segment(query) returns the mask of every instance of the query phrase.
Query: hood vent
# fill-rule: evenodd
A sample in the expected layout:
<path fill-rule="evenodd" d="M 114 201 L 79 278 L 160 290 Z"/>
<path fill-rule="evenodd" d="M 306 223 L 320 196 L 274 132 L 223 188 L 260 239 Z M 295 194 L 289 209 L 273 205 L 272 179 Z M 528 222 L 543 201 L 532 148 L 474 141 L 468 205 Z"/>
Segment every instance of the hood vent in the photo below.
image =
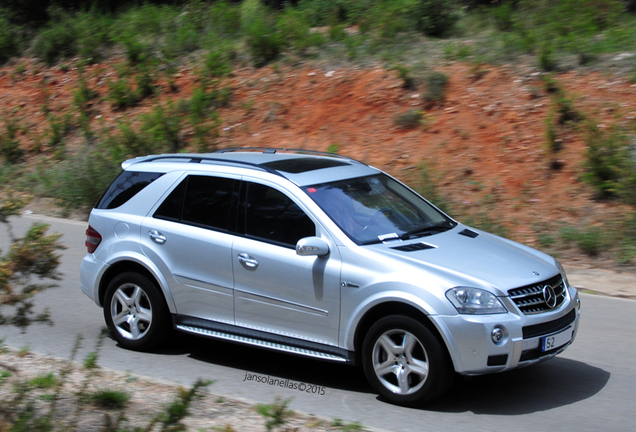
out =
<path fill-rule="evenodd" d="M 435 246 L 420 242 L 421 243 L 417 243 L 406 245 L 394 247 L 390 248 L 393 249 L 398 250 L 406 252 L 411 252 L 435 248 Z"/>
<path fill-rule="evenodd" d="M 464 229 L 463 231 L 459 232 L 459 234 L 470 238 L 476 238 L 479 234 L 473 231 L 468 229 Z"/>

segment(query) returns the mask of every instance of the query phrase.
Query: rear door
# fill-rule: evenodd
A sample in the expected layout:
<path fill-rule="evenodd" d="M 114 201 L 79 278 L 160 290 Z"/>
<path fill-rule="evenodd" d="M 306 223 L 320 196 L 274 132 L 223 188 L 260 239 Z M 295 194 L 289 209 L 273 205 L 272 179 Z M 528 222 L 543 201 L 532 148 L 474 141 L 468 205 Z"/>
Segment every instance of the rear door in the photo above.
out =
<path fill-rule="evenodd" d="M 141 235 L 142 250 L 158 265 L 169 282 L 178 314 L 191 316 L 230 324 L 234 324 L 233 273 L 232 247 L 234 236 L 239 181 L 235 178 L 198 174 L 188 174 L 167 196 L 150 217 L 144 218 Z"/>

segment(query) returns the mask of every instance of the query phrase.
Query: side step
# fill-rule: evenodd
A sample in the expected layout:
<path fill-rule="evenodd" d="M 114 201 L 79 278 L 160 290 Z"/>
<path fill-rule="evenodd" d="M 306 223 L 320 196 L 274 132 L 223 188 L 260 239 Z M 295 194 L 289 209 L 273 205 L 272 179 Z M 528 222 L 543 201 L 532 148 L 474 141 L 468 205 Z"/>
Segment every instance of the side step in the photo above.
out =
<path fill-rule="evenodd" d="M 181 331 L 198 335 L 250 345 L 273 350 L 309 357 L 325 360 L 341 362 L 348 362 L 347 358 L 340 356 L 315 350 L 306 349 L 280 343 L 265 341 L 259 339 L 208 329 L 180 324 L 176 324 L 176 328 Z"/>

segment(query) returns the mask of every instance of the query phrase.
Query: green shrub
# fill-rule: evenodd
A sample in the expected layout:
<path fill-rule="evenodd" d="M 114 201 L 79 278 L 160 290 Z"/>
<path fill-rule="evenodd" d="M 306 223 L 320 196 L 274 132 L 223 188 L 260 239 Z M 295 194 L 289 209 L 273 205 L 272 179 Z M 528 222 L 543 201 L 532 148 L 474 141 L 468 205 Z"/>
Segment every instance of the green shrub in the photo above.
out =
<path fill-rule="evenodd" d="M 399 76 L 403 83 L 402 88 L 409 90 L 415 90 L 417 87 L 416 81 L 412 74 L 412 69 L 406 66 L 401 64 L 394 65 L 391 69 L 397 71 Z"/>
<path fill-rule="evenodd" d="M 441 193 L 434 175 L 435 174 L 425 161 L 420 166 L 420 172 L 421 176 L 417 192 L 444 212 L 450 215 L 452 212 L 451 206 L 449 200 Z"/>
<path fill-rule="evenodd" d="M 49 122 L 50 128 L 48 135 L 48 144 L 53 149 L 63 148 L 65 143 L 64 139 L 67 134 L 72 130 L 73 126 L 71 115 L 67 113 L 59 117 L 57 117 L 52 114 L 48 114 L 47 118 Z"/>
<path fill-rule="evenodd" d="M 41 59 L 50 65 L 54 64 L 58 59 L 69 57 L 76 55 L 78 48 L 77 44 L 78 34 L 74 20 L 67 14 L 60 14 L 45 27 L 40 31 L 34 41 L 32 49 L 36 57 Z"/>
<path fill-rule="evenodd" d="M 241 12 L 240 5 L 234 5 L 226 0 L 220 0 L 211 4 L 207 14 L 211 22 L 211 28 L 213 32 L 222 37 L 236 37 L 241 32 Z"/>
<path fill-rule="evenodd" d="M 545 71 L 549 72 L 557 70 L 557 63 L 554 57 L 554 49 L 550 43 L 544 43 L 541 47 L 538 60 L 540 68 Z"/>
<path fill-rule="evenodd" d="M 168 104 L 166 108 L 159 105 L 150 113 L 142 116 L 142 124 L 141 129 L 143 134 L 147 136 L 147 140 L 156 144 L 163 151 L 167 151 L 175 153 L 182 149 L 184 142 L 181 135 L 184 117 L 180 116 L 172 104 Z"/>
<path fill-rule="evenodd" d="M 106 49 L 112 45 L 111 30 L 114 26 L 113 20 L 109 15 L 101 14 L 94 9 L 88 12 L 79 12 L 75 17 L 73 21 L 77 35 L 76 48 L 77 52 L 82 59 L 89 63 L 95 63 L 101 61 L 104 57 L 106 53 Z"/>
<path fill-rule="evenodd" d="M 198 379 L 189 391 L 182 388 L 179 388 L 178 394 L 166 409 L 164 413 L 159 416 L 159 421 L 163 424 L 162 431 L 178 431 L 185 430 L 185 428 L 182 424 L 181 421 L 188 416 L 191 404 L 194 399 L 202 397 L 201 388 L 208 386 L 213 382 L 211 381 L 205 381 Z"/>
<path fill-rule="evenodd" d="M 33 297 L 36 293 L 57 286 L 43 281 L 60 280 L 60 275 L 57 270 L 60 260 L 58 251 L 66 248 L 58 242 L 60 234 L 47 234 L 48 225 L 39 223 L 33 225 L 22 238 L 15 238 L 10 233 L 11 246 L 8 253 L 0 257 L 0 314 L 0 326 L 5 325 L 15 326 L 23 330 L 34 323 L 51 323 L 49 310 L 45 309 L 40 313 L 34 313 Z M 0 205 L 0 222 L 7 223 L 8 216 L 17 214 L 23 204 L 17 200 L 5 199 Z"/>
<path fill-rule="evenodd" d="M 266 418 L 266 427 L 267 431 L 283 426 L 287 422 L 289 417 L 293 414 L 293 411 L 287 409 L 287 406 L 291 400 L 291 398 L 281 401 L 279 397 L 276 397 L 274 404 L 259 404 L 255 407 L 259 413 Z"/>
<path fill-rule="evenodd" d="M 98 368 L 97 359 L 98 361 L 98 355 L 97 351 L 90 351 L 86 356 L 83 361 L 84 368 L 87 369 L 94 369 Z"/>
<path fill-rule="evenodd" d="M 127 71 L 122 71 L 119 78 L 114 81 L 108 81 L 108 86 L 109 90 L 107 98 L 113 106 L 119 109 L 123 109 L 135 106 L 148 97 L 153 96 L 157 93 L 156 80 L 156 75 L 150 63 L 143 63 Z M 129 73 L 134 73 L 134 78 L 136 85 L 134 89 L 130 84 Z"/>
<path fill-rule="evenodd" d="M 494 19 L 496 28 L 501 31 L 512 31 L 514 22 L 513 9 L 513 3 L 511 2 L 500 3 L 494 3 L 498 6 L 492 7 L 492 16 Z"/>
<path fill-rule="evenodd" d="M 91 402 L 100 407 L 108 409 L 123 409 L 130 400 L 130 396 L 128 393 L 118 390 L 107 389 L 103 389 L 94 392 L 88 395 Z"/>
<path fill-rule="evenodd" d="M 286 8 L 283 13 L 279 14 L 276 26 L 277 30 L 281 33 L 282 37 L 288 46 L 290 46 L 300 54 L 304 54 L 309 48 L 322 45 L 324 42 L 324 37 L 319 33 L 311 33 L 309 24 L 306 18 L 305 14 L 293 8 Z"/>
<path fill-rule="evenodd" d="M 277 28 L 275 19 L 260 2 L 260 0 L 245 0 L 241 6 L 241 27 L 246 37 L 246 41 L 248 49 L 253 61 L 256 66 L 262 66 L 273 60 L 275 60 L 286 46 L 286 42 L 281 31 Z"/>
<path fill-rule="evenodd" d="M 131 65 L 135 65 L 147 61 L 152 55 L 152 46 L 149 44 L 133 38 L 125 38 L 122 42 L 126 51 L 126 56 L 128 60 Z"/>
<path fill-rule="evenodd" d="M 44 375 L 40 375 L 30 380 L 29 383 L 33 387 L 41 389 L 50 389 L 58 385 L 60 381 L 53 373 L 50 372 Z"/>
<path fill-rule="evenodd" d="M 14 164 L 18 162 L 22 159 L 24 152 L 17 138 L 17 133 L 20 127 L 18 121 L 14 119 L 5 120 L 5 132 L 0 131 L 0 155 L 10 164 Z"/>
<path fill-rule="evenodd" d="M 433 36 L 441 36 L 450 33 L 458 18 L 454 10 L 454 6 L 451 0 L 419 0 L 417 11 L 418 25 L 417 23 L 418 30 L 426 35 Z"/>
<path fill-rule="evenodd" d="M 37 185 L 34 190 L 38 195 L 60 199 L 67 209 L 74 209 L 83 207 L 88 208 L 92 207 L 120 170 L 119 164 L 111 159 L 104 150 L 95 148 L 88 148 L 74 156 L 68 157 L 64 160 L 52 165 L 46 164 L 39 166 L 34 175 L 34 180 Z"/>
<path fill-rule="evenodd" d="M 636 204 L 636 157 L 630 150 L 630 142 L 626 132 L 616 127 L 604 129 L 589 121 L 586 128 L 585 141 L 587 143 L 584 179 L 594 187 L 601 198 L 620 198 L 629 203 Z"/>
<path fill-rule="evenodd" d="M 428 106 L 444 101 L 447 87 L 448 85 L 448 77 L 444 73 L 435 71 L 430 73 L 425 77 L 426 90 L 423 97 L 425 104 Z"/>
<path fill-rule="evenodd" d="M 416 9 L 417 2 L 406 2 L 402 0 L 393 2 L 381 1 L 376 3 L 368 13 L 369 17 L 369 26 L 375 30 L 381 38 L 388 39 L 392 39 L 396 37 L 398 33 L 410 31 L 418 31 L 417 25 L 418 21 L 418 12 Z"/>
<path fill-rule="evenodd" d="M 415 109 L 396 115 L 394 119 L 395 124 L 401 129 L 411 129 L 419 127 L 423 118 L 423 115 L 421 111 Z"/>
<path fill-rule="evenodd" d="M 126 109 L 124 108 L 135 106 L 139 101 L 136 94 L 130 85 L 127 78 L 121 77 L 114 81 L 108 81 L 107 85 L 109 90 L 107 98 L 111 103 L 113 107 L 120 109 Z"/>
<path fill-rule="evenodd" d="M 0 64 L 19 54 L 19 49 L 17 41 L 18 37 L 14 28 L 9 21 L 0 15 Z"/>
<path fill-rule="evenodd" d="M 223 52 L 219 51 L 211 50 L 204 59 L 204 65 L 203 63 L 204 73 L 206 76 L 219 77 L 223 77 L 227 75 L 232 71 L 232 67 L 227 56 Z"/>
<path fill-rule="evenodd" d="M 73 92 L 73 103 L 77 109 L 81 111 L 85 111 L 88 107 L 88 103 L 96 97 L 97 93 L 92 89 L 88 87 L 86 80 L 83 75 L 80 75 L 78 82 L 78 86 Z"/>
<path fill-rule="evenodd" d="M 151 66 L 147 64 L 142 64 L 137 67 L 135 76 L 136 86 L 134 97 L 138 102 L 148 97 L 153 96 L 157 93 L 156 78 L 153 70 Z"/>
<path fill-rule="evenodd" d="M 358 23 L 364 15 L 377 1 L 375 0 L 300 0 L 298 3 L 298 9 L 307 17 L 309 25 L 313 27 L 332 25 L 342 23 Z"/>
<path fill-rule="evenodd" d="M 561 150 L 562 150 L 562 141 L 558 140 L 557 129 L 555 122 L 555 110 L 551 108 L 545 121 L 545 127 L 546 145 L 548 154 L 553 155 Z"/>
<path fill-rule="evenodd" d="M 597 256 L 602 251 L 607 248 L 608 244 L 602 230 L 598 227 L 589 227 L 583 230 L 572 227 L 565 227 L 560 230 L 560 234 L 563 241 L 568 244 L 574 244 L 585 253 L 591 256 Z"/>

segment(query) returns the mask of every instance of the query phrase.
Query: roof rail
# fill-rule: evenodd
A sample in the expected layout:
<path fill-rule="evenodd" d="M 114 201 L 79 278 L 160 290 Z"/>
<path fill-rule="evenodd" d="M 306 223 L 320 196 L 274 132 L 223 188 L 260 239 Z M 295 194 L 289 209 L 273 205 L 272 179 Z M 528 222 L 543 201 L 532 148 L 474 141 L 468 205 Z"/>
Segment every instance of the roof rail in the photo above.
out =
<path fill-rule="evenodd" d="M 203 161 L 208 161 L 217 162 L 229 165 L 233 165 L 246 166 L 254 168 L 286 178 L 285 176 L 278 171 L 268 167 L 254 163 L 245 161 L 224 159 L 212 157 L 204 155 L 192 154 L 163 154 L 165 155 L 140 157 L 125 162 L 121 165 L 124 169 L 132 164 L 144 162 L 152 162 L 167 159 L 180 159 L 189 160 L 189 163 L 199 163 Z"/>
<path fill-rule="evenodd" d="M 343 155 L 327 152 L 313 150 L 299 149 L 278 148 L 260 147 L 235 147 L 233 148 L 224 149 L 214 152 L 217 153 L 223 153 L 243 151 L 261 151 L 266 154 L 274 154 L 278 152 L 284 152 L 300 154 L 304 154 L 331 157 L 341 159 L 360 164 L 365 165 L 365 164 L 357 160 Z"/>

